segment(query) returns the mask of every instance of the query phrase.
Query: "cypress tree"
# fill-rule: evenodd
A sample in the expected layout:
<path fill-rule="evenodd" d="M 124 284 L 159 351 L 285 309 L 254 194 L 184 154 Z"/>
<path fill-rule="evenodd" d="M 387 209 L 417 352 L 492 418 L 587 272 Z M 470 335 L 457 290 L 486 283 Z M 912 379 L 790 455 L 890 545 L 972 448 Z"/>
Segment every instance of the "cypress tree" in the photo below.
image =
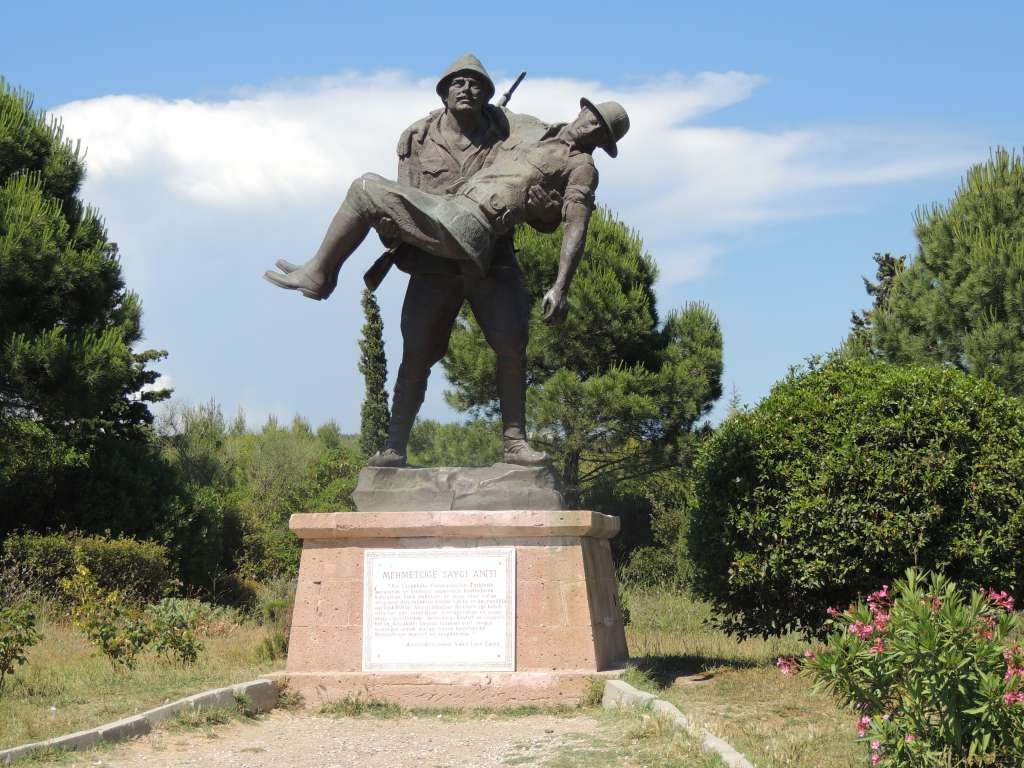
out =
<path fill-rule="evenodd" d="M 379 306 L 372 291 L 364 287 L 361 300 L 365 321 L 361 329 L 359 371 L 364 376 L 365 392 L 361 408 L 360 449 L 364 457 L 369 457 L 381 449 L 386 440 L 390 415 L 386 388 L 387 364 L 383 338 L 383 326 Z"/>

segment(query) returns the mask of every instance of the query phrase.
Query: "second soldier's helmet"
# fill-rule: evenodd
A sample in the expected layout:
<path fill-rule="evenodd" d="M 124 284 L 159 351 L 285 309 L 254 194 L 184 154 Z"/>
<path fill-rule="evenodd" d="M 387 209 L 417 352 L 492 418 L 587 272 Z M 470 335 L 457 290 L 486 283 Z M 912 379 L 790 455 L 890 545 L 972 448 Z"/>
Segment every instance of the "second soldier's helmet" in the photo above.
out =
<path fill-rule="evenodd" d="M 495 86 L 484 66 L 474 55 L 467 53 L 456 59 L 441 76 L 436 87 L 436 91 L 443 101 L 447 98 L 448 81 L 455 75 L 461 72 L 471 72 L 482 79 L 486 93 L 486 101 L 490 101 L 495 91 Z"/>
<path fill-rule="evenodd" d="M 605 129 L 606 138 L 600 145 L 612 158 L 616 157 L 618 152 L 617 144 L 629 130 L 630 124 L 628 115 L 622 105 L 615 101 L 603 102 L 596 105 L 586 98 L 581 98 L 580 102 L 581 108 L 586 108 L 595 114 Z"/>

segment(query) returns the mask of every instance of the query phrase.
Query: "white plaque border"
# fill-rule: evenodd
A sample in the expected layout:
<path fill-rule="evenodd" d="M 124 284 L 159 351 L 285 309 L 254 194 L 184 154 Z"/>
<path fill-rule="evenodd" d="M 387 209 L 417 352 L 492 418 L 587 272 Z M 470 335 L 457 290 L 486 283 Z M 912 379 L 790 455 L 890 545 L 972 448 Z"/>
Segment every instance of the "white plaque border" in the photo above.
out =
<path fill-rule="evenodd" d="M 516 547 L 438 547 L 411 549 L 364 549 L 362 648 L 362 672 L 389 672 L 516 671 Z M 382 557 L 422 557 L 435 554 L 468 557 L 481 554 L 506 554 L 506 659 L 492 664 L 473 662 L 439 665 L 427 663 L 389 664 L 377 664 L 366 661 L 371 657 L 370 646 L 372 615 L 370 610 L 373 582 L 373 568 L 376 560 Z"/>

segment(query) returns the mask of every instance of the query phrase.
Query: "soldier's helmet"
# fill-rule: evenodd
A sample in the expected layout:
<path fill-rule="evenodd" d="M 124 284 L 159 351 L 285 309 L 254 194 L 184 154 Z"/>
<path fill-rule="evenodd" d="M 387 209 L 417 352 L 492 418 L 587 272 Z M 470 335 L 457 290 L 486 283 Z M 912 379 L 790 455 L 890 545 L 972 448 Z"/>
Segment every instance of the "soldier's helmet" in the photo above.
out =
<path fill-rule="evenodd" d="M 613 158 L 617 156 L 617 142 L 622 139 L 629 129 L 630 125 L 628 115 L 622 105 L 614 101 L 604 102 L 596 105 L 586 98 L 581 98 L 580 103 L 581 108 L 586 108 L 595 114 L 605 129 L 608 139 L 599 145 Z"/>
<path fill-rule="evenodd" d="M 447 98 L 448 82 L 454 75 L 464 72 L 470 72 L 480 77 L 483 82 L 486 93 L 486 101 L 490 101 L 495 92 L 495 85 L 483 65 L 474 55 L 467 53 L 456 59 L 441 76 L 436 87 L 436 91 L 443 101 Z"/>

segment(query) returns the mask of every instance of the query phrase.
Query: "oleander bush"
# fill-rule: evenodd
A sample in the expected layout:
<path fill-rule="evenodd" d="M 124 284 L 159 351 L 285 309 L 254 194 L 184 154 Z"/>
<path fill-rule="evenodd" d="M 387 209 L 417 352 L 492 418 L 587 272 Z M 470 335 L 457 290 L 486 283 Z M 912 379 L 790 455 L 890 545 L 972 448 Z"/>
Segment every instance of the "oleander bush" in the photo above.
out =
<path fill-rule="evenodd" d="M 908 569 L 906 577 L 877 591 L 846 611 L 831 610 L 828 641 L 817 652 L 807 651 L 803 660 L 780 658 L 779 665 L 786 672 L 798 667 L 821 688 L 831 691 L 841 703 L 854 708 L 859 737 L 868 747 L 871 764 L 895 768 L 944 768 L 950 766 L 991 766 L 995 768 L 1016 768 L 1024 763 L 1024 651 L 1020 645 L 1021 619 L 1013 611 L 1013 597 L 995 589 L 966 591 L 944 576 Z"/>
<path fill-rule="evenodd" d="M 701 448 L 695 465 L 696 499 L 686 536 L 697 592 L 715 602 L 721 626 L 740 635 L 770 635 L 797 628 L 810 635 L 821 632 L 829 605 L 846 605 L 915 564 L 975 586 L 987 585 L 1018 592 L 1024 587 L 1024 421 L 1023 403 L 990 383 L 951 369 L 912 367 L 852 360 L 839 360 L 790 374 L 754 409 L 729 417 Z"/>
<path fill-rule="evenodd" d="M 156 602 L 176 586 L 174 574 L 165 546 L 151 541 L 139 541 L 131 538 L 61 532 L 45 534 L 27 533 L 11 535 L 4 542 L 4 561 L 20 566 L 25 578 L 62 603 L 66 603 L 70 598 L 61 588 L 62 583 L 75 577 L 78 566 L 85 566 L 100 587 L 109 592 L 116 591 L 123 596 L 143 602 Z"/>

